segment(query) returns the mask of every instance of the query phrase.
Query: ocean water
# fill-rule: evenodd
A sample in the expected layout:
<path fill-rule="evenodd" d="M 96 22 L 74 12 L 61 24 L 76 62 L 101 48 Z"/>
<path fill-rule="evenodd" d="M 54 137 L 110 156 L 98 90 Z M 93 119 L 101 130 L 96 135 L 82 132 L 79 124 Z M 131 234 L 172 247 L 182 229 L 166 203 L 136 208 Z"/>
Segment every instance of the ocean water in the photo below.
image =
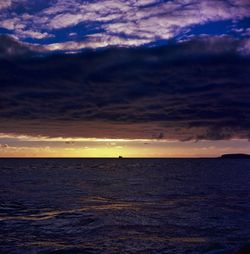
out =
<path fill-rule="evenodd" d="M 0 159 L 0 253 L 23 254 L 38 254 L 119 253 L 183 253 L 187 254 L 204 253 L 230 253 L 250 242 L 250 160 L 245 159 L 97 159 Z"/>

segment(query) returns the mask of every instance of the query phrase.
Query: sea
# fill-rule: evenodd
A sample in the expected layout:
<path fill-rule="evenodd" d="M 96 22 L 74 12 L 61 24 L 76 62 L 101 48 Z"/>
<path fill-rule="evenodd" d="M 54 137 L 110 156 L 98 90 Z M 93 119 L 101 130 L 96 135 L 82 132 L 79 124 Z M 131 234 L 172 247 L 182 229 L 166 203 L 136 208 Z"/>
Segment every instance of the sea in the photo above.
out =
<path fill-rule="evenodd" d="M 243 246 L 249 245 L 250 241 L 250 159 L 127 159 L 0 159 L 0 254 L 75 254 L 120 253 L 212 254 L 234 253 Z"/>

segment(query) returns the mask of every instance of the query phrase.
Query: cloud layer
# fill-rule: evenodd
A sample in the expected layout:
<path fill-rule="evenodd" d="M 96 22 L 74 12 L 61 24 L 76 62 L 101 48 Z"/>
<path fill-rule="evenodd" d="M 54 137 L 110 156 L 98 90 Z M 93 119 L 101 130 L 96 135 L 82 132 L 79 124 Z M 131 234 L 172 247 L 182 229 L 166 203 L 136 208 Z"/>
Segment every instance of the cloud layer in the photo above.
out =
<path fill-rule="evenodd" d="M 18 38 L 22 40 L 30 39 L 43 40 L 43 43 L 50 44 L 50 49 L 60 49 L 64 48 L 68 49 L 70 44 L 72 49 L 74 45 L 83 48 L 88 47 L 92 48 L 101 47 L 109 45 L 128 46 L 134 46 L 143 45 L 156 42 L 162 40 L 168 40 L 179 36 L 181 38 L 195 26 L 230 20 L 235 23 L 232 27 L 225 27 L 224 32 L 226 34 L 231 30 L 235 32 L 238 36 L 247 36 L 247 27 L 243 28 L 235 24 L 241 20 L 250 18 L 250 5 L 248 0 L 205 0 L 201 1 L 193 0 L 175 0 L 171 1 L 161 0 L 97 0 L 93 1 L 69 0 L 51 0 L 47 1 L 31 0 L 13 1 L 9 0 L 0 4 L 0 26 L 10 32 Z"/>
<path fill-rule="evenodd" d="M 250 138 L 250 60 L 248 56 L 242 56 L 239 51 L 242 47 L 243 42 L 225 37 L 217 38 L 202 38 L 162 47 L 150 48 L 113 48 L 97 51 L 89 51 L 81 54 L 65 55 L 36 56 L 23 58 L 13 58 L 5 57 L 0 60 L 0 81 L 1 85 L 0 104 L 0 133 L 10 133 L 59 137 L 138 138 L 170 139 L 187 140 L 245 138 Z M 12 48 L 19 48 L 18 43 Z"/>

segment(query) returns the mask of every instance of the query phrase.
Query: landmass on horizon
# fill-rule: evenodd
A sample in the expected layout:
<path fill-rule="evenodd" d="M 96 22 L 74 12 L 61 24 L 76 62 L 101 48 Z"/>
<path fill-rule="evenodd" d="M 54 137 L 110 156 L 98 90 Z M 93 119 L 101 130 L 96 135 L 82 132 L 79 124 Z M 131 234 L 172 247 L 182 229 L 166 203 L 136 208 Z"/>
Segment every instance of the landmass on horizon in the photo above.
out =
<path fill-rule="evenodd" d="M 218 158 L 227 159 L 250 159 L 250 155 L 248 154 L 234 153 L 236 154 L 224 154 Z"/>

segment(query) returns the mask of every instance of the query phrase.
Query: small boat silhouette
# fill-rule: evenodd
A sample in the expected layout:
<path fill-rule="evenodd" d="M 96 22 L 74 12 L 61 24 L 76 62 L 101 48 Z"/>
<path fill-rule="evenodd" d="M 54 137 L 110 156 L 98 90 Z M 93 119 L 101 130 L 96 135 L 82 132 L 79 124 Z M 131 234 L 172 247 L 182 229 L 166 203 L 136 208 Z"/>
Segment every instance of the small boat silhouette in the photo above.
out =
<path fill-rule="evenodd" d="M 121 159 L 124 157 L 120 156 L 117 158 Z"/>

